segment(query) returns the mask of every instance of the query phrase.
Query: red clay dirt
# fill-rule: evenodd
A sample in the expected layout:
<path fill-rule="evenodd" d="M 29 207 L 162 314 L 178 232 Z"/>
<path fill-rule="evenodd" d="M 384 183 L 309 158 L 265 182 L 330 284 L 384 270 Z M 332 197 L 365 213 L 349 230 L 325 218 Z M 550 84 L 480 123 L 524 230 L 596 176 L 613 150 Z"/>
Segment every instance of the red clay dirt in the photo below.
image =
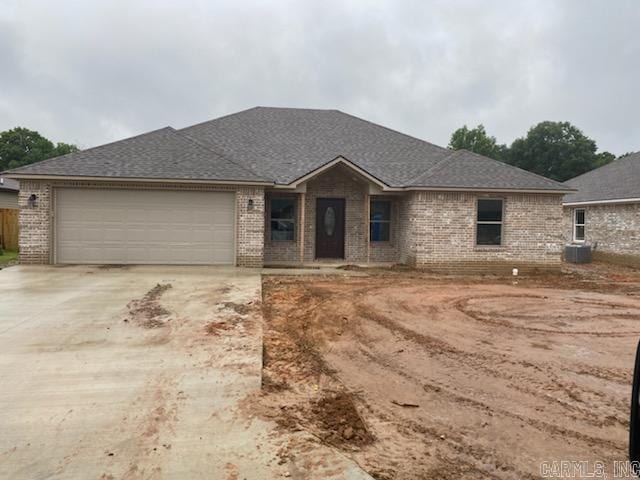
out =
<path fill-rule="evenodd" d="M 166 325 L 164 319 L 171 313 L 159 304 L 159 299 L 168 289 L 172 288 L 172 284 L 158 284 L 147 292 L 141 299 L 133 300 L 127 305 L 129 311 L 127 318 L 124 319 L 125 322 L 133 322 L 144 328 L 151 329 L 160 328 Z"/>
<path fill-rule="evenodd" d="M 629 395 L 635 347 L 640 335 L 640 274 L 636 271 L 594 265 L 573 268 L 566 272 L 518 279 L 491 277 L 440 277 L 413 271 L 371 271 L 368 277 L 320 276 L 263 278 L 264 336 L 264 388 L 255 409 L 287 430 L 306 430 L 325 443 L 341 449 L 377 479 L 470 478 L 524 479 L 540 478 L 540 463 L 563 460 L 602 462 L 610 469 L 614 460 L 626 460 Z"/>

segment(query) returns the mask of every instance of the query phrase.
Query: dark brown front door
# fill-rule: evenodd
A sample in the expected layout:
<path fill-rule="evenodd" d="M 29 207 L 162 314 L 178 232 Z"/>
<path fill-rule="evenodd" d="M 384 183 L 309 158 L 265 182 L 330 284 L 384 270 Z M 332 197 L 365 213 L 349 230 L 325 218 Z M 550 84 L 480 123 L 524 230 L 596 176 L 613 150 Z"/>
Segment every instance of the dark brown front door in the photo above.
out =
<path fill-rule="evenodd" d="M 316 212 L 316 258 L 344 258 L 345 209 L 345 199 L 321 199 L 317 199 Z"/>

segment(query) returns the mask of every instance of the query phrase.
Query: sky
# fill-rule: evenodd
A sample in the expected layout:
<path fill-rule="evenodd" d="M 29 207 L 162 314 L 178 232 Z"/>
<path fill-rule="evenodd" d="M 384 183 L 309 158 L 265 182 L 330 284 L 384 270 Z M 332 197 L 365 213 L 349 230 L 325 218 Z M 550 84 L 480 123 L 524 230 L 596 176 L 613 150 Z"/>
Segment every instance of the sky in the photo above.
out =
<path fill-rule="evenodd" d="M 599 149 L 618 154 L 640 150 L 640 0 L 284 0 L 280 1 L 150 0 L 55 0 L 0 0 L 0 131 L 19 126 L 35 129 L 53 141 L 65 141 L 86 148 L 170 125 L 179 128 L 258 105 L 271 106 L 338 109 L 444 146 L 457 127 L 481 124 L 502 143 L 508 144 L 541 120 L 570 121 L 597 142 Z"/>

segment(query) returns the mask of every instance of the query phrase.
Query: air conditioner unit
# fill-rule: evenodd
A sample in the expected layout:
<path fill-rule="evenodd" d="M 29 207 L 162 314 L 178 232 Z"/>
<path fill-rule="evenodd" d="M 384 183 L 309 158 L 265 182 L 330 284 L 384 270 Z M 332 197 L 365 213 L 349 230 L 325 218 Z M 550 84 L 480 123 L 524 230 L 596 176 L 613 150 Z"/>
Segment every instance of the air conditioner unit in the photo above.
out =
<path fill-rule="evenodd" d="M 581 244 L 571 244 L 565 246 L 565 259 L 567 262 L 580 264 L 583 263 L 590 263 L 592 260 L 592 250 L 591 245 Z"/>

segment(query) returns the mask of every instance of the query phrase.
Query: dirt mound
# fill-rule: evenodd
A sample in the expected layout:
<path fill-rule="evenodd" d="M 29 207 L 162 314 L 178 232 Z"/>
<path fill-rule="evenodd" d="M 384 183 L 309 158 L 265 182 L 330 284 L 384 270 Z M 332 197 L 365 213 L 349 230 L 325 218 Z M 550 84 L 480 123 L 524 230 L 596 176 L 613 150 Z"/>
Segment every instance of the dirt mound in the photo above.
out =
<path fill-rule="evenodd" d="M 123 322 L 132 322 L 147 329 L 162 328 L 165 324 L 162 318 L 167 316 L 171 313 L 158 303 L 159 298 L 169 289 L 172 288 L 172 284 L 158 284 L 150 290 L 140 299 L 131 301 L 127 306 L 129 313 Z"/>
<path fill-rule="evenodd" d="M 372 435 L 368 430 L 363 420 L 355 407 L 352 395 L 347 392 L 337 392 L 333 393 L 327 392 L 312 403 L 311 412 L 315 418 L 316 424 L 324 431 L 323 440 L 336 446 L 347 443 L 352 445 L 363 446 L 371 443 L 375 440 Z"/>

